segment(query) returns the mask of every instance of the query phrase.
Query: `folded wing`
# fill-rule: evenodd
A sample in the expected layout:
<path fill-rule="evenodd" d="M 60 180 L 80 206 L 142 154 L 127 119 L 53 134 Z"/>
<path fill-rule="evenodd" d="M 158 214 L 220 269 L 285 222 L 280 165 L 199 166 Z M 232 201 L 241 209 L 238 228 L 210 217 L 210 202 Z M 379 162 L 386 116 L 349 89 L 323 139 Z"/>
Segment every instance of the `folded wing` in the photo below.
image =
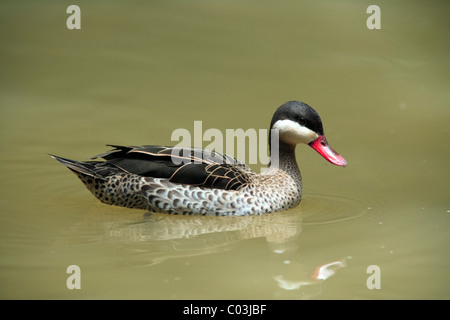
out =
<path fill-rule="evenodd" d="M 238 190 L 250 182 L 251 176 L 255 174 L 251 169 L 242 162 L 230 156 L 204 149 L 157 146 L 125 146 L 109 145 L 115 148 L 106 153 L 95 156 L 91 159 L 103 158 L 107 163 L 127 172 L 147 177 L 161 178 L 165 178 L 174 183 L 195 185 L 203 187 L 230 190 Z"/>

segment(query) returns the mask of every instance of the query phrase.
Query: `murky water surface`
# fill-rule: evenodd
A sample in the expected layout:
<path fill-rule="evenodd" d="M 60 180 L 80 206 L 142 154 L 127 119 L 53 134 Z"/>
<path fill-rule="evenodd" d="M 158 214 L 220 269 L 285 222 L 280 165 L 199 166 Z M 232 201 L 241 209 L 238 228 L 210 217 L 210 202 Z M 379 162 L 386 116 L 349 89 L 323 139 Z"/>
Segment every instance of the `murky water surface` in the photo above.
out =
<path fill-rule="evenodd" d="M 53 1 L 17 1 L 0 3 L 0 238 L 0 298 L 5 299 L 94 299 L 99 298 L 186 299 L 450 299 L 449 280 L 449 130 L 449 3 L 445 1 L 380 1 L 382 30 L 369 30 L 366 26 L 368 1 L 217 1 L 161 1 L 143 2 L 109 1 L 80 1 L 82 30 L 67 30 L 67 4 Z M 305 101 L 320 112 L 329 143 L 349 161 L 348 168 L 333 167 L 307 146 L 297 147 L 297 157 L 304 179 L 304 200 L 296 209 L 260 217 L 203 218 L 170 216 L 102 205 L 92 196 L 71 172 L 49 157 L 47 152 L 80 160 L 107 150 L 106 144 L 174 144 L 170 134 L 177 128 L 193 129 L 194 120 L 203 120 L 203 128 L 231 129 L 240 128 L 267 129 L 276 106 L 293 99 Z M 68 265 L 79 265 L 81 272 L 81 290 L 69 290 L 66 285 Z M 382 288 L 369 289 L 367 283 L 378 283 Z M 367 272 L 369 266 L 378 266 L 379 272 Z"/>

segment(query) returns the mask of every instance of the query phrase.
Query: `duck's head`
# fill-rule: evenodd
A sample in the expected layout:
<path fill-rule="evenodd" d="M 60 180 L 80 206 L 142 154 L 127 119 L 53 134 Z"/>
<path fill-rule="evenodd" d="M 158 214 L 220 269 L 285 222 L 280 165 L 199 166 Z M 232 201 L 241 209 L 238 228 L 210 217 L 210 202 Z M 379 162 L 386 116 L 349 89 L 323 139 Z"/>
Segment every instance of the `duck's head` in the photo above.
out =
<path fill-rule="evenodd" d="M 271 124 L 271 129 L 278 130 L 279 137 L 279 141 L 285 144 L 294 146 L 301 143 L 307 144 L 315 150 L 327 160 L 333 164 L 346 167 L 347 161 L 340 155 L 330 147 L 325 137 L 321 119 L 317 112 L 311 107 L 303 102 L 295 101 L 289 101 L 278 108 L 274 114 Z"/>

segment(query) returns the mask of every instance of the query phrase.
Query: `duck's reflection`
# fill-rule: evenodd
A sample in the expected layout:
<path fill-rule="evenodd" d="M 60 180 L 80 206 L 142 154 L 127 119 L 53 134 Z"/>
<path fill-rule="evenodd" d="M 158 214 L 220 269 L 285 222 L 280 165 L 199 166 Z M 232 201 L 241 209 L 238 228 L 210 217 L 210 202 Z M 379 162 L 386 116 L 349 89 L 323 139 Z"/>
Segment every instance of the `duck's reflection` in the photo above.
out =
<path fill-rule="evenodd" d="M 70 242 L 113 242 L 116 255 L 121 256 L 120 263 L 129 267 L 150 267 L 168 260 L 210 254 L 232 250 L 237 244 L 249 239 L 260 238 L 265 238 L 269 252 L 269 275 L 273 280 L 275 289 L 274 298 L 310 298 L 320 294 L 322 282 L 334 274 L 336 270 L 345 266 L 345 261 L 330 257 L 330 262 L 320 265 L 313 265 L 307 261 L 303 261 L 299 247 L 301 242 L 302 222 L 300 212 L 293 210 L 259 216 L 237 217 L 211 217 L 177 216 L 149 213 L 144 215 L 134 216 L 131 221 L 129 215 L 107 213 L 92 215 L 78 229 L 84 232 L 71 232 L 72 236 L 64 239 Z"/>

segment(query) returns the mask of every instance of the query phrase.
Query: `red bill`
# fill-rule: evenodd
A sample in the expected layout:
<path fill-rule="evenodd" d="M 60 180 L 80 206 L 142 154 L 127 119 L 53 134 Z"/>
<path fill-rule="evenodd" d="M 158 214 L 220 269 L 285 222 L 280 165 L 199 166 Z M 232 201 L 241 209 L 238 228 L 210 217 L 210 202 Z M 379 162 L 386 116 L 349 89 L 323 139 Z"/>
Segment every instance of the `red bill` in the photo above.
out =
<path fill-rule="evenodd" d="M 333 164 L 339 166 L 343 166 L 344 168 L 347 164 L 347 161 L 339 154 L 331 148 L 326 139 L 324 135 L 320 136 L 315 140 L 308 144 L 327 160 Z"/>

